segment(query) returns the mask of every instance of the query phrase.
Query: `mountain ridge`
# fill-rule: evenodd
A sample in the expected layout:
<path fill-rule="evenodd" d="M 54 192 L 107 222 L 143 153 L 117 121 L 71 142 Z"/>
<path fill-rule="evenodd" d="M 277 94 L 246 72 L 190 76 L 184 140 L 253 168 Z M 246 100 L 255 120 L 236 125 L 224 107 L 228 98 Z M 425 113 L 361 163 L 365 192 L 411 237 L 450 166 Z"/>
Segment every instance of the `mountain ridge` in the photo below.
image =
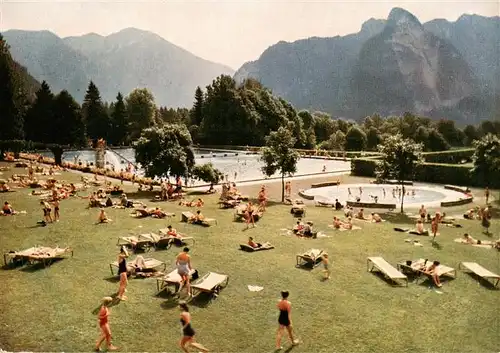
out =
<path fill-rule="evenodd" d="M 207 60 L 195 55 L 152 32 L 130 27 L 107 36 L 91 33 L 80 36 L 73 36 L 62 38 L 49 31 L 32 31 L 10 30 L 3 33 L 10 46 L 13 57 L 40 81 L 46 80 L 55 92 L 66 88 L 78 101 L 82 102 L 88 83 L 92 80 L 98 87 L 104 100 L 113 101 L 119 91 L 126 95 L 135 88 L 147 88 L 152 91 L 159 105 L 182 107 L 191 106 L 197 86 L 207 86 L 215 78 L 221 74 L 233 75 L 234 71 L 230 67 Z"/>

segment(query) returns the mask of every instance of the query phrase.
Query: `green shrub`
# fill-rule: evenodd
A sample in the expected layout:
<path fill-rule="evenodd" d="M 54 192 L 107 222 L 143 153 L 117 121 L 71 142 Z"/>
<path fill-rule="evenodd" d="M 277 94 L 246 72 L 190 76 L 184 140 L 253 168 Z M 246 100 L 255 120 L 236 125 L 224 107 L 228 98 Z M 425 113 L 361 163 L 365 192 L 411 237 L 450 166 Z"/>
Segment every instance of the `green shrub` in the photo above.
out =
<path fill-rule="evenodd" d="M 431 163 L 425 163 L 417 167 L 414 181 L 424 182 L 428 183 L 447 184 L 469 187 L 481 187 L 485 186 L 484 182 L 470 172 L 472 166 L 468 165 L 464 165 Z M 351 174 L 355 176 L 370 177 L 375 177 L 375 171 L 377 159 L 373 158 L 360 158 L 351 160 Z M 490 187 L 496 188 L 500 188 L 500 175 L 491 178 Z"/>
<path fill-rule="evenodd" d="M 427 163 L 436 163 L 455 164 L 459 164 L 464 160 L 470 162 L 475 149 L 469 148 L 467 149 L 463 149 L 444 151 L 423 153 L 424 158 Z"/>

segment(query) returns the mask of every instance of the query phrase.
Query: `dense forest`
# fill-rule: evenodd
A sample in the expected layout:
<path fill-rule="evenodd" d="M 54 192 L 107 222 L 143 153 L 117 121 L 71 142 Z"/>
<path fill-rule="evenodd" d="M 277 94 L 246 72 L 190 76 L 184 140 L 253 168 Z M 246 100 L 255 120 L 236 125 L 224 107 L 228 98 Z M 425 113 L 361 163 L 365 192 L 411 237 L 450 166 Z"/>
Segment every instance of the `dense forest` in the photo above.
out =
<path fill-rule="evenodd" d="M 126 96 L 118 92 L 114 102 L 104 102 L 96 85 L 92 81 L 88 84 L 83 104 L 79 105 L 66 90 L 54 93 L 46 82 L 42 82 L 34 94 L 26 89 L 28 73 L 18 68 L 18 64 L 11 57 L 7 43 L 0 37 L 0 81 L 2 85 L 0 92 L 0 141 L 24 140 L 49 144 L 83 146 L 102 137 L 111 145 L 130 145 L 139 138 L 145 129 L 170 124 L 184 125 L 188 130 L 194 143 L 206 145 L 261 146 L 265 144 L 265 137 L 282 126 L 293 133 L 296 148 L 339 150 L 375 150 L 378 144 L 390 135 L 400 134 L 423 144 L 426 151 L 438 151 L 460 146 L 470 146 L 473 141 L 489 133 L 500 135 L 500 121 L 485 121 L 479 126 L 468 125 L 463 128 L 456 126 L 454 122 L 446 119 L 434 120 L 409 113 L 399 116 L 382 117 L 377 115 L 365 117 L 356 122 L 337 119 L 323 112 L 298 111 L 290 104 L 253 79 L 247 79 L 238 85 L 231 76 L 221 75 L 203 89 L 199 87 L 194 92 L 192 109 L 161 107 L 156 106 L 154 95 L 147 89 L 135 89 Z M 35 87 L 30 77 L 30 87 Z"/>

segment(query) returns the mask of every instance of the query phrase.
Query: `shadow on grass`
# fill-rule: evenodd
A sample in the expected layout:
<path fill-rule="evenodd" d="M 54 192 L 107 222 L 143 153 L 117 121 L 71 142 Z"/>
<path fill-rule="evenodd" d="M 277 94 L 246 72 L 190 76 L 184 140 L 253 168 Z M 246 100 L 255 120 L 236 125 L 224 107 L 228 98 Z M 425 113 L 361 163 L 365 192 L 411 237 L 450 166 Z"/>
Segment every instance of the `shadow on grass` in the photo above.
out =
<path fill-rule="evenodd" d="M 310 264 L 306 264 L 302 265 L 296 265 L 295 268 L 307 271 L 309 271 L 309 272 L 315 269 L 319 264 L 314 265 Z"/>
<path fill-rule="evenodd" d="M 104 278 L 104 280 L 105 280 L 111 283 L 117 283 L 121 280 L 120 279 L 118 275 L 112 275 L 112 276 Z"/>
<path fill-rule="evenodd" d="M 477 281 L 480 285 L 487 289 L 492 290 L 500 290 L 500 288 L 496 287 L 495 286 L 494 284 L 486 279 L 475 274 L 471 272 L 464 272 L 468 275 L 473 279 Z"/>
<path fill-rule="evenodd" d="M 34 272 L 45 269 L 50 267 L 54 264 L 64 259 L 62 258 L 56 258 L 44 264 L 43 262 L 37 262 L 33 264 L 27 264 L 25 267 L 21 268 L 21 271 L 26 272 Z"/>
<path fill-rule="evenodd" d="M 432 247 L 438 250 L 442 250 L 443 248 L 443 246 L 441 244 L 434 240 L 431 240 L 431 243 Z"/>
<path fill-rule="evenodd" d="M 384 282 L 388 285 L 392 287 L 399 287 L 397 286 L 405 287 L 405 285 L 396 281 L 386 277 L 382 272 L 376 271 L 370 271 L 370 273 L 379 279 Z M 410 283 L 410 278 L 408 275 L 408 280 Z M 322 280 L 325 281 L 325 279 Z"/>
<path fill-rule="evenodd" d="M 407 214 L 395 213 L 386 213 L 381 216 L 381 217 L 388 222 L 395 224 L 410 224 L 414 225 L 415 224 L 417 220 L 409 217 Z"/>
<path fill-rule="evenodd" d="M 167 310 L 171 310 L 176 308 L 179 304 L 179 299 L 177 296 L 173 296 L 171 295 L 166 299 L 168 300 L 163 301 L 160 305 L 161 308 Z"/>
<path fill-rule="evenodd" d="M 113 298 L 113 300 L 108 306 L 108 308 L 118 305 L 121 301 L 118 299 L 117 295 L 118 293 L 116 292 L 108 296 L 112 298 Z M 101 305 L 99 305 L 94 309 L 93 309 L 91 313 L 94 315 L 98 315 Z"/>

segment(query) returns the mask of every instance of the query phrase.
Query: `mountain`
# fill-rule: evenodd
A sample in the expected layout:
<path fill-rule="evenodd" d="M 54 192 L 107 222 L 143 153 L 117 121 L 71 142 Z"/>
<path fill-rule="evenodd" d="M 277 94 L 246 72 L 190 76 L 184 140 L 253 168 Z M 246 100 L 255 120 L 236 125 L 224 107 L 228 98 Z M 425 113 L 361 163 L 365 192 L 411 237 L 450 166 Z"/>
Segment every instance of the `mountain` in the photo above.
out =
<path fill-rule="evenodd" d="M 29 99 L 34 99 L 35 95 L 35 94 L 41 86 L 39 82 L 29 74 L 25 67 L 21 66 L 20 64 L 15 61 L 14 62 L 14 69 L 17 73 L 22 85 L 27 94 Z"/>
<path fill-rule="evenodd" d="M 463 99 L 473 94 L 477 85 L 475 77 L 468 64 L 451 43 L 438 37 L 425 29 L 415 16 L 400 8 L 396 8 L 391 11 L 383 31 L 371 38 L 363 44 L 353 71 L 351 90 L 358 115 L 367 115 L 377 112 L 384 115 L 397 114 L 407 111 L 412 111 L 427 114 L 436 109 L 454 107 Z"/>
<path fill-rule="evenodd" d="M 113 101 L 119 91 L 126 94 L 136 88 L 146 87 L 152 91 L 158 104 L 173 107 L 188 107 L 192 105 L 195 90 L 197 86 L 205 87 L 216 77 L 222 74 L 233 75 L 234 71 L 228 67 L 202 59 L 150 32 L 133 28 L 129 28 L 105 37 L 94 33 L 76 37 L 61 38 L 48 31 L 30 31 L 10 30 L 3 34 L 10 46 L 13 57 L 26 67 L 35 78 L 47 81 L 55 92 L 66 88 L 77 100 L 82 101 L 90 79 L 97 85 L 104 100 Z"/>
<path fill-rule="evenodd" d="M 377 112 L 384 114 L 397 114 L 408 110 L 433 117 L 449 117 L 462 122 L 490 118 L 496 100 L 500 79 L 498 59 L 500 21 L 498 17 L 489 18 L 473 15 L 464 15 L 455 22 L 435 20 L 422 25 L 415 16 L 403 9 L 394 8 L 386 21 L 371 19 L 364 23 L 360 32 L 341 37 L 303 39 L 292 43 L 280 42 L 265 50 L 258 60 L 244 64 L 234 75 L 238 81 L 251 77 L 259 80 L 277 94 L 288 100 L 298 108 L 322 110 L 337 116 L 356 118 Z"/>

